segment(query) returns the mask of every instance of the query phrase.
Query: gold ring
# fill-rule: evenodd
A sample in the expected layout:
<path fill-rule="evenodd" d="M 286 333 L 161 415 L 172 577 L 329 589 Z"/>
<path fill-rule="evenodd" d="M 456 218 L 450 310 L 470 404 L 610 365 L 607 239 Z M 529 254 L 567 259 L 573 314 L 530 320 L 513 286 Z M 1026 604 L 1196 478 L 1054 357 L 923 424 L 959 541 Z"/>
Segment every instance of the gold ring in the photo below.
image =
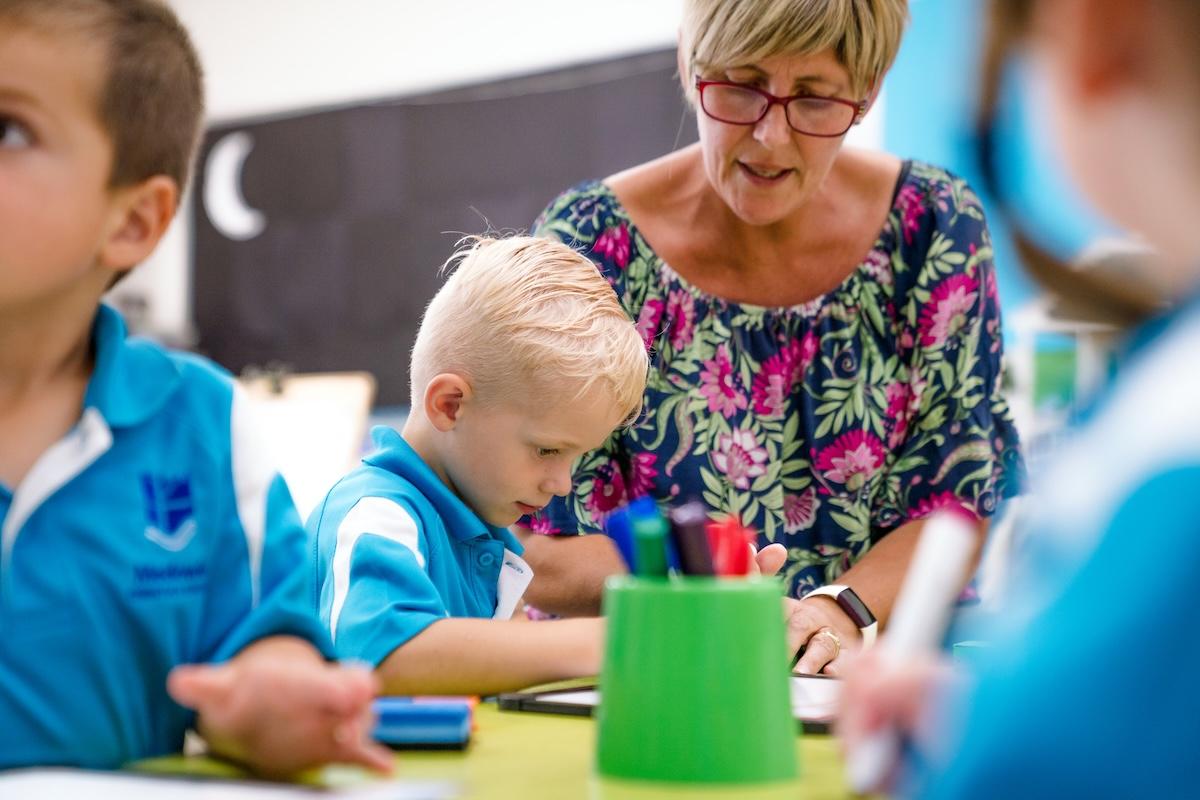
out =
<path fill-rule="evenodd" d="M 828 627 L 823 627 L 816 632 L 810 637 L 810 641 L 818 636 L 826 636 L 831 640 L 834 646 L 834 654 L 831 661 L 837 658 L 840 654 L 842 647 L 840 639 L 834 630 Z"/>

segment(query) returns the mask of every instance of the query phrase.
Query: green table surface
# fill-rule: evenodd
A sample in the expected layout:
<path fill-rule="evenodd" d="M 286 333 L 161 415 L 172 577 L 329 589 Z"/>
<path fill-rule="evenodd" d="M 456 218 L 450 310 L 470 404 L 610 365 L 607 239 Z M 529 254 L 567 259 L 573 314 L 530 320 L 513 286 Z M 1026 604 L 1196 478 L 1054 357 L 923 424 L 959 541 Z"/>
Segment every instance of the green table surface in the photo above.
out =
<path fill-rule="evenodd" d="M 483 702 L 475 709 L 475 728 L 470 745 L 465 751 L 404 751 L 397 754 L 396 777 L 459 783 L 466 798 L 592 798 L 598 800 L 641 800 L 645 798 L 744 798 L 748 800 L 782 798 L 815 800 L 850 797 L 842 777 L 842 761 L 834 738 L 824 735 L 797 736 L 800 779 L 764 787 L 725 787 L 695 784 L 633 783 L 599 779 L 594 775 L 595 723 L 592 718 L 499 710 L 494 702 Z M 143 762 L 138 769 L 154 772 L 241 777 L 235 768 L 207 758 L 179 756 Z M 358 770 L 332 769 L 313 775 L 313 782 L 335 787 L 361 786 L 366 774 Z"/>

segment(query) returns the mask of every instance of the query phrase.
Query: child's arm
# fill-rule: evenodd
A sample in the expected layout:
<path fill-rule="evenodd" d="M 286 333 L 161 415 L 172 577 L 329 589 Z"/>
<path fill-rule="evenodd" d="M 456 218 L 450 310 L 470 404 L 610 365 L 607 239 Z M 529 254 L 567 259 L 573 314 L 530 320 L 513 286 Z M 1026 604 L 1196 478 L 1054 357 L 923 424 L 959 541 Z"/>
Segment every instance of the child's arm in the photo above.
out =
<path fill-rule="evenodd" d="M 391 653 L 379 664 L 377 671 L 383 682 L 385 694 L 492 694 L 562 679 L 594 675 L 599 672 L 603 649 L 604 621 L 600 617 L 525 623 L 487 619 L 447 618 L 435 622 Z"/>
<path fill-rule="evenodd" d="M 310 643 L 292 636 L 275 636 L 254 642 L 225 664 L 179 666 L 170 673 L 167 690 L 177 702 L 198 712 L 197 729 L 216 753 L 242 763 L 266 777 L 287 778 L 304 769 L 330 762 L 355 763 L 389 773 L 393 764 L 391 753 L 370 739 L 372 727 L 371 702 L 379 682 L 366 670 L 328 664 Z"/>

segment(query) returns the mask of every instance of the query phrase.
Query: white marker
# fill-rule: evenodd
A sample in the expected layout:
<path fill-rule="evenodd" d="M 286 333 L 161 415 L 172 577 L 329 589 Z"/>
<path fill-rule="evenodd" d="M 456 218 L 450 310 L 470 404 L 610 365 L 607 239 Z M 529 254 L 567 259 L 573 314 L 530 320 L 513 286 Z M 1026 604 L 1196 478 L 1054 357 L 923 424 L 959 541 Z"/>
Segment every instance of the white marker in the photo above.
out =
<path fill-rule="evenodd" d="M 931 516 L 923 527 L 922 534 L 898 597 L 887 631 L 880 641 L 881 654 L 886 662 L 895 663 L 906 655 L 936 649 L 944 635 L 951 607 L 960 591 L 963 576 L 975 547 L 979 532 L 963 512 L 945 511 Z M 868 737 L 847 754 L 846 767 L 847 780 L 854 791 L 860 793 L 876 790 L 899 755 L 899 734 L 888 726 Z"/>

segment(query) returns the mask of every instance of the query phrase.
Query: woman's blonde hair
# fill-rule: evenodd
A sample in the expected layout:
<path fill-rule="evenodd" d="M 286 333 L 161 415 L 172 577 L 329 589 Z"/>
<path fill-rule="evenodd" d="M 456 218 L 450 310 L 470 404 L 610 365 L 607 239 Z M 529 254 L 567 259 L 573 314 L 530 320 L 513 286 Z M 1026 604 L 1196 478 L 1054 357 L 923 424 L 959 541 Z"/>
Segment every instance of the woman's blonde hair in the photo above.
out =
<path fill-rule="evenodd" d="M 685 0 L 680 39 L 682 79 L 689 100 L 695 104 L 695 78 L 698 72 L 754 63 L 775 55 L 814 54 L 831 48 L 849 74 L 855 99 L 862 99 L 872 92 L 894 60 L 908 16 L 906 0 Z"/>
<path fill-rule="evenodd" d="M 413 407 L 418 409 L 430 379 L 447 371 L 466 377 L 481 402 L 512 401 L 548 395 L 558 401 L 573 400 L 598 389 L 608 392 L 628 424 L 640 411 L 648 368 L 647 348 L 613 290 L 591 261 L 562 243 L 546 238 L 515 236 L 504 238 L 468 237 L 442 269 L 453 272 L 426 308 L 412 353 L 411 376 Z"/>

